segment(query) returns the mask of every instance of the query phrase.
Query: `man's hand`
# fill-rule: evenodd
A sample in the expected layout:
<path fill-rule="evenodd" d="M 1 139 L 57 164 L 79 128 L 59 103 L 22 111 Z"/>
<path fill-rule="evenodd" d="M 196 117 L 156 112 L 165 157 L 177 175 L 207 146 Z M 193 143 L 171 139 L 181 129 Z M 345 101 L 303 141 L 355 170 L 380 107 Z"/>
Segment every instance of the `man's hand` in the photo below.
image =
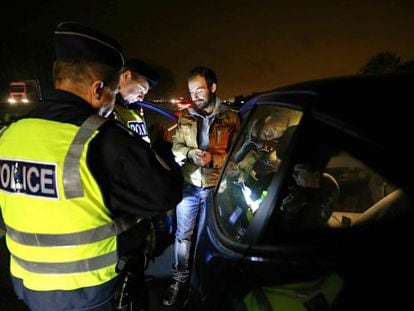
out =
<path fill-rule="evenodd" d="M 193 159 L 194 163 L 200 166 L 208 166 L 212 159 L 212 155 L 208 152 L 203 150 L 197 149 L 193 149 L 189 151 L 188 156 L 189 158 Z"/>

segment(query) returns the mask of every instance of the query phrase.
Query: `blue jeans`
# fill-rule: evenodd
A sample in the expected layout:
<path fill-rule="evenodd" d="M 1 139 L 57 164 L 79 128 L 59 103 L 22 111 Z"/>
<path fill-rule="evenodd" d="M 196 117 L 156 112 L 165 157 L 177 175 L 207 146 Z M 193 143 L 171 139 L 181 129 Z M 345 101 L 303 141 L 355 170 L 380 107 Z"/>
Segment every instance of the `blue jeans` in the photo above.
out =
<path fill-rule="evenodd" d="M 175 254 L 175 262 L 173 266 L 173 278 L 174 280 L 182 283 L 188 281 L 190 272 L 189 269 L 189 259 L 193 233 L 198 218 L 198 231 L 197 242 L 205 221 L 206 207 L 207 198 L 212 190 L 213 192 L 213 187 L 205 188 L 197 187 L 187 183 L 184 183 L 182 201 L 178 204 L 176 209 L 177 227 L 175 238 L 175 246 L 174 250 Z"/>

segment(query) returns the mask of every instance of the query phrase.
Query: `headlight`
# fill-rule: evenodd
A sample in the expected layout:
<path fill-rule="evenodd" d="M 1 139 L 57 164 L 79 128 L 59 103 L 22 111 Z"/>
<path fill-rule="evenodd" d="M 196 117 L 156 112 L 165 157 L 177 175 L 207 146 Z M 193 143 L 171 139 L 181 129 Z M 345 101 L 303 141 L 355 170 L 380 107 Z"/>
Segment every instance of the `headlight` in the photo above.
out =
<path fill-rule="evenodd" d="M 22 101 L 24 103 L 29 103 L 29 100 L 25 98 L 23 98 Z"/>
<path fill-rule="evenodd" d="M 16 102 L 17 101 L 13 98 L 8 98 L 8 102 L 11 104 L 15 104 Z"/>

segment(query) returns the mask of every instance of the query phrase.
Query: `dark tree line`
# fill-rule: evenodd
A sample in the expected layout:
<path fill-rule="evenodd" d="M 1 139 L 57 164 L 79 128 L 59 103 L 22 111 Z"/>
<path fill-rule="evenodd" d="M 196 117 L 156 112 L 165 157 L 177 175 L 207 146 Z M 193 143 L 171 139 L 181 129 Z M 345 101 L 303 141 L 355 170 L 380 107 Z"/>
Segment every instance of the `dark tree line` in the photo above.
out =
<path fill-rule="evenodd" d="M 414 73 L 414 59 L 409 60 L 403 62 L 398 54 L 391 52 L 387 51 L 378 53 L 368 60 L 364 66 L 360 68 L 359 73 L 362 74 L 374 74 L 397 73 Z"/>

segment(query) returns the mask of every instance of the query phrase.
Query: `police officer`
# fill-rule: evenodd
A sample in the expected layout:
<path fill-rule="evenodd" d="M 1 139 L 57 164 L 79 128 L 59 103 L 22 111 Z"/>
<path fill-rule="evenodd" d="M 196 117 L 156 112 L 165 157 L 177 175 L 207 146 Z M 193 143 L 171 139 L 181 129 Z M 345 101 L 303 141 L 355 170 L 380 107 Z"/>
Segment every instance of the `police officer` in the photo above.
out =
<path fill-rule="evenodd" d="M 136 103 L 143 101 L 149 90 L 157 84 L 159 77 L 155 71 L 142 60 L 134 58 L 131 58 L 126 61 L 125 66 L 120 76 L 119 84 L 120 88 L 116 98 L 115 107 L 113 113 L 113 117 L 126 125 L 148 143 L 150 142 L 150 140 L 144 118 L 144 110 Z"/>
<path fill-rule="evenodd" d="M 144 117 L 144 109 L 139 103 L 143 101 L 146 95 L 159 81 L 159 75 L 155 70 L 141 59 L 133 58 L 126 59 L 119 81 L 120 90 L 116 97 L 115 106 L 111 116 L 135 132 L 146 142 L 152 143 L 152 148 L 158 152 L 168 164 L 172 168 L 178 171 L 178 165 L 174 162 L 174 157 L 171 151 L 171 144 L 161 139 L 154 139 L 151 141 L 149 132 Z M 157 247 L 169 242 L 169 236 L 175 231 L 175 208 L 152 218 L 152 221 L 154 225 L 157 243 Z M 164 137 L 164 132 L 159 128 L 155 128 L 152 134 Z"/>
<path fill-rule="evenodd" d="M 56 58 L 53 71 L 55 89 L 45 94 L 42 102 L 27 116 L 10 125 L 1 135 L 0 140 L 0 205 L 7 231 L 6 240 L 11 255 L 10 270 L 15 293 L 33 310 L 110 310 L 112 297 L 118 281 L 117 264 L 120 258 L 134 252 L 142 242 L 142 227 L 136 225 L 144 218 L 158 214 L 163 209 L 172 209 L 180 198 L 180 184 L 173 173 L 150 148 L 149 144 L 135 137 L 134 133 L 118 122 L 102 118 L 99 114 L 106 114 L 112 110 L 118 89 L 119 75 L 124 62 L 121 46 L 113 39 L 95 30 L 74 22 L 63 22 L 56 27 L 55 36 Z"/>

